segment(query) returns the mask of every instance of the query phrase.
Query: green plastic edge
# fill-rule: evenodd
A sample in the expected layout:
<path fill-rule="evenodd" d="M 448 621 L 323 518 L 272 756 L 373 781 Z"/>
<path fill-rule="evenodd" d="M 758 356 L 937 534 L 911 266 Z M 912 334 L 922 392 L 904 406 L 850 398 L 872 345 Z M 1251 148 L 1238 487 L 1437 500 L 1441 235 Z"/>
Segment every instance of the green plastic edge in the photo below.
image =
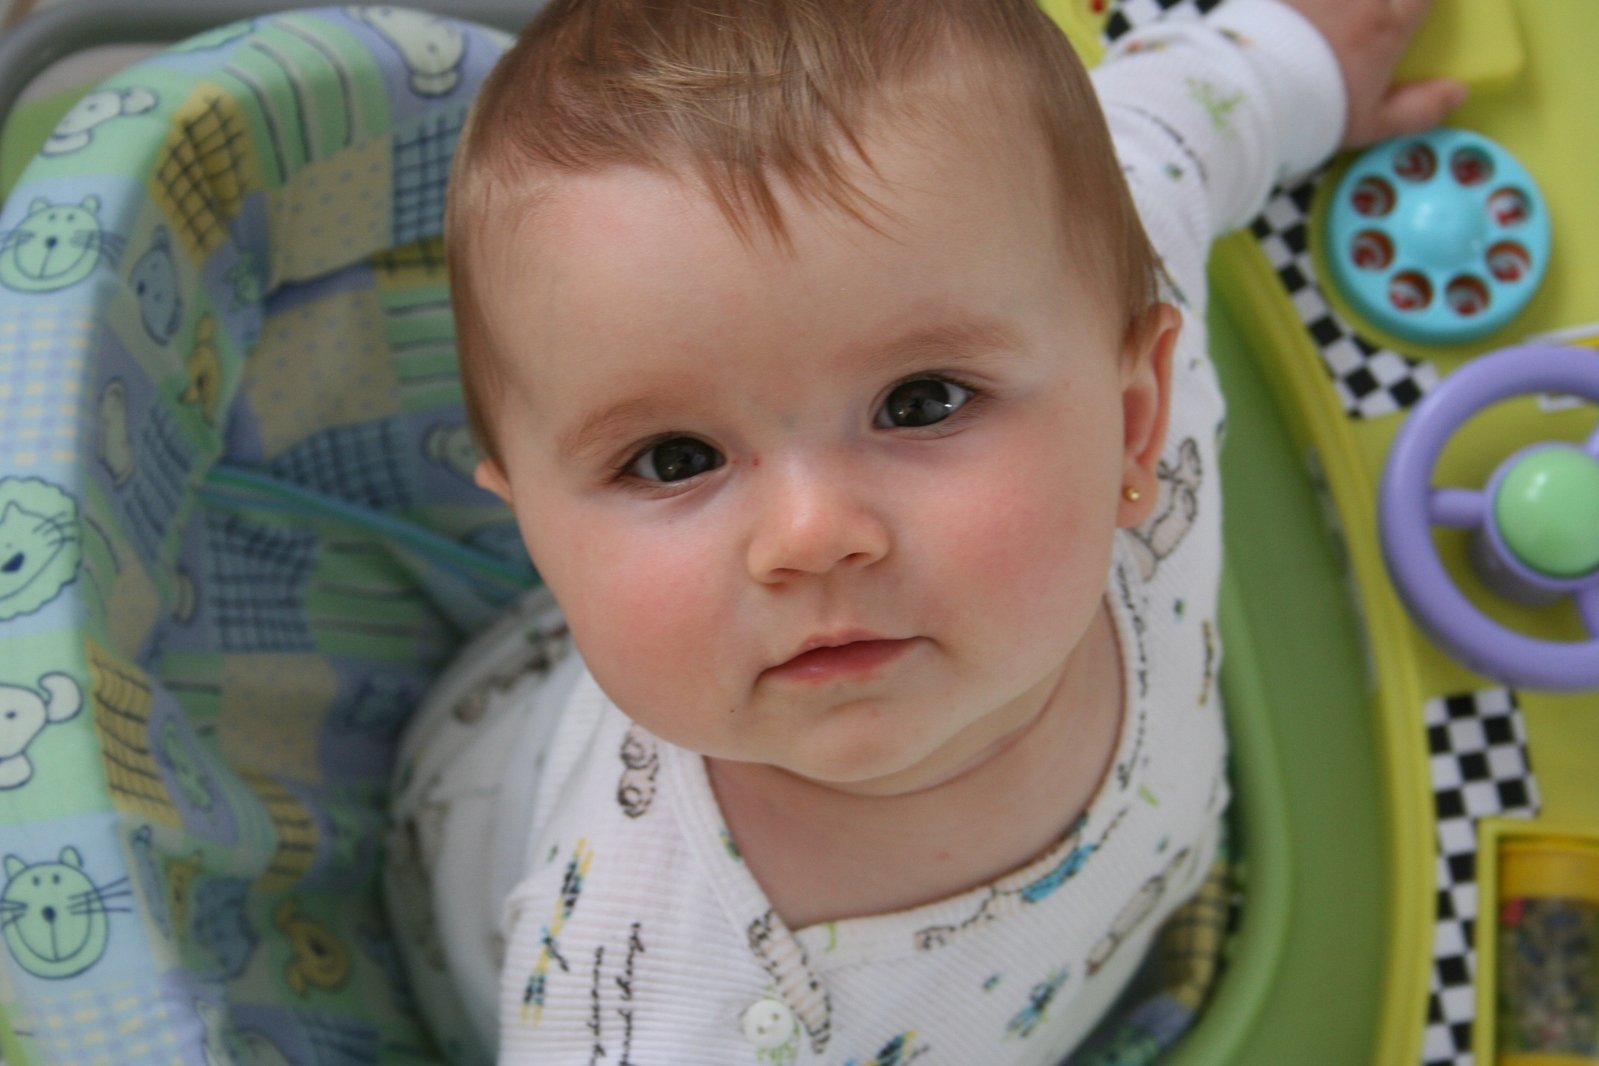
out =
<path fill-rule="evenodd" d="M 1227 307 L 1218 299 L 1210 307 L 1211 346 L 1230 409 L 1222 458 L 1226 559 L 1219 623 L 1225 651 L 1221 679 L 1234 755 L 1234 806 L 1244 897 L 1226 968 L 1193 1030 L 1164 1061 L 1183 1065 L 1340 1066 L 1375 1061 L 1388 927 L 1383 768 L 1367 697 L 1368 660 L 1338 539 L 1328 529 L 1319 495 L 1264 378 Z"/>

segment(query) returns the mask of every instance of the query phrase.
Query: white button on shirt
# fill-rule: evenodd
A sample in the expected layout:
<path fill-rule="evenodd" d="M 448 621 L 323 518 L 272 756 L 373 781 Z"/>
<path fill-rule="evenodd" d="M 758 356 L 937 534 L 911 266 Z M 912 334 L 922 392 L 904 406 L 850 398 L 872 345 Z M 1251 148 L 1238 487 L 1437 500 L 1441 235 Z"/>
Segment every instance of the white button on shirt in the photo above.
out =
<path fill-rule="evenodd" d="M 742 1017 L 743 1034 L 757 1049 L 768 1050 L 781 1047 L 787 1043 L 795 1031 L 796 1021 L 791 1009 L 779 1001 L 770 998 L 758 1000 L 746 1009 Z"/>

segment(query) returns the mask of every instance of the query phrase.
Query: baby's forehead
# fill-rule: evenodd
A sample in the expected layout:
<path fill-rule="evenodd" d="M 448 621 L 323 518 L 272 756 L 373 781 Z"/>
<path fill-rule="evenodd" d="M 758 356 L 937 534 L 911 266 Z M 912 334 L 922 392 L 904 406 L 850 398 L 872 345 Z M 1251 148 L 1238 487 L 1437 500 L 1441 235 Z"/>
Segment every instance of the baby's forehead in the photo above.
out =
<path fill-rule="evenodd" d="M 529 175 L 518 195 L 485 231 L 477 259 L 484 310 L 494 317 L 521 319 L 530 291 L 550 306 L 539 311 L 567 321 L 601 321 L 615 313 L 618 290 L 659 303 L 697 303 L 736 291 L 749 279 L 776 285 L 798 278 L 812 284 L 811 264 L 836 264 L 841 271 L 861 256 L 887 256 L 896 245 L 919 244 L 929 255 L 958 263 L 1001 242 L 1029 258 L 1035 246 L 1060 247 L 1059 224 L 1042 137 L 1015 118 L 989 124 L 981 140 L 950 136 L 950 130 L 923 123 L 899 123 L 886 119 L 871 126 L 850 169 L 845 202 L 776 179 L 772 187 L 786 232 L 770 227 L 748 205 L 727 205 L 683 162 L 671 168 L 630 163 Z"/>
<path fill-rule="evenodd" d="M 797 207 L 827 207 L 845 228 L 854 223 L 878 230 L 892 221 L 897 178 L 882 163 L 907 151 L 959 162 L 974 156 L 1001 161 L 1002 170 L 1050 165 L 1047 136 L 1012 90 L 948 72 L 886 91 L 854 132 L 838 131 L 817 147 L 828 155 L 791 173 L 775 165 L 733 168 L 730 184 L 716 180 L 723 163 L 697 157 L 680 145 L 664 145 L 658 158 L 617 160 L 579 168 L 529 167 L 517 176 L 510 191 L 511 209 L 491 229 L 514 237 L 536 252 L 542 233 L 567 229 L 576 218 L 585 226 L 648 230 L 681 211 L 709 215 L 702 208 L 712 206 L 722 222 L 747 244 L 774 253 L 793 251 L 786 224 Z M 646 179 L 673 190 L 675 201 L 667 215 L 638 212 L 634 188 Z"/>

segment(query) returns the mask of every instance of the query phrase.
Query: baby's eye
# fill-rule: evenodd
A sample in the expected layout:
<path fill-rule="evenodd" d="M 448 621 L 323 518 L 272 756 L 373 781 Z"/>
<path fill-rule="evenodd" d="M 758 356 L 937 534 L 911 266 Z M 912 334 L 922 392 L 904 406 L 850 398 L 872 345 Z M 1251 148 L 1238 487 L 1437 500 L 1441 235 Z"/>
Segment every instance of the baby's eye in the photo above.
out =
<path fill-rule="evenodd" d="M 913 428 L 935 424 L 947 418 L 965 404 L 973 396 L 969 389 L 942 378 L 924 377 L 904 382 L 894 387 L 887 396 L 874 421 L 878 428 Z"/>
<path fill-rule="evenodd" d="M 625 473 L 646 480 L 667 483 L 681 481 L 723 466 L 725 459 L 718 450 L 703 442 L 689 437 L 673 437 L 655 444 L 640 453 L 626 468 Z"/>

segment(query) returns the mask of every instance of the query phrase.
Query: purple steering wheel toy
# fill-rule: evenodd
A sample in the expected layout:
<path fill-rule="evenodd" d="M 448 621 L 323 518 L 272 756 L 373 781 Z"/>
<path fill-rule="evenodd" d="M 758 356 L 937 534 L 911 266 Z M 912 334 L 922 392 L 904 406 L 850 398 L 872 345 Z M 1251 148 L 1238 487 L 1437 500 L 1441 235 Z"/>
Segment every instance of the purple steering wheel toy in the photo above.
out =
<path fill-rule="evenodd" d="M 1448 376 L 1410 415 L 1389 452 L 1379 496 L 1379 522 L 1382 547 L 1391 578 L 1418 624 L 1435 640 L 1471 668 L 1513 686 L 1572 691 L 1599 689 L 1599 427 L 1581 444 L 1553 440 L 1522 448 L 1502 462 L 1482 489 L 1430 488 L 1431 474 L 1446 443 L 1470 416 L 1498 401 L 1533 392 L 1565 393 L 1599 403 L 1599 352 L 1547 345 L 1528 345 L 1481 356 Z M 1590 639 L 1566 642 L 1528 637 L 1493 621 L 1462 594 L 1439 560 L 1429 529 L 1434 525 L 1472 530 L 1471 562 L 1489 587 L 1510 599 L 1538 605 L 1571 595 Z"/>

